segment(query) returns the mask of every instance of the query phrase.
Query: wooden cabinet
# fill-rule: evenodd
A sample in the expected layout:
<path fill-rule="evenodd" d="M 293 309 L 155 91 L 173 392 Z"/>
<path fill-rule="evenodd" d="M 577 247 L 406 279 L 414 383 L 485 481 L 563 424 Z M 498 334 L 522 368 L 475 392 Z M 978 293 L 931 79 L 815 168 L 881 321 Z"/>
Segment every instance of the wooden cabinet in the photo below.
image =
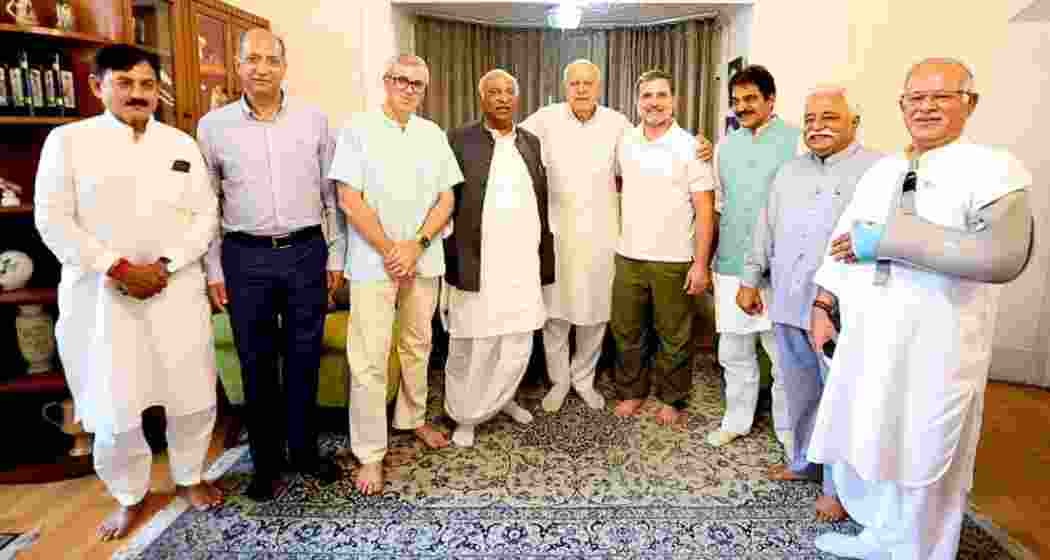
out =
<path fill-rule="evenodd" d="M 3 114 L 16 111 L 0 105 L 0 176 L 22 187 L 20 207 L 0 207 L 0 251 L 19 250 L 28 253 L 34 262 L 34 274 L 27 289 L 0 293 L 0 416 L 13 394 L 24 402 L 27 394 L 51 397 L 66 390 L 60 364 L 52 373 L 27 375 L 14 338 L 14 310 L 18 304 L 45 303 L 54 313 L 60 264 L 42 242 L 33 222 L 33 188 L 41 148 L 49 132 L 56 126 L 99 114 L 105 109 L 88 87 L 94 54 L 99 47 L 117 43 L 134 44 L 154 57 L 160 68 L 160 101 L 155 118 L 193 134 L 199 119 L 210 110 L 224 88 L 230 101 L 236 99 L 240 91 L 234 65 L 240 32 L 256 27 L 270 28 L 267 21 L 216 0 L 69 0 L 74 20 L 74 31 L 57 30 L 55 0 L 34 0 L 37 26 L 21 26 L 0 9 L 0 65 L 20 50 L 59 54 L 73 89 L 70 102 L 76 109 L 56 105 L 54 111 L 38 111 L 34 114 Z M 0 475 L 0 483 L 10 478 Z"/>
<path fill-rule="evenodd" d="M 216 0 L 195 0 L 187 4 L 188 11 L 186 18 L 192 49 L 187 49 L 187 60 L 189 68 L 189 83 L 194 91 L 188 93 L 187 99 L 192 105 L 192 110 L 185 113 L 179 127 L 194 134 L 198 120 L 210 110 L 239 98 L 241 90 L 236 70 L 236 62 L 241 34 L 248 30 L 259 27 L 270 29 L 268 21 Z"/>

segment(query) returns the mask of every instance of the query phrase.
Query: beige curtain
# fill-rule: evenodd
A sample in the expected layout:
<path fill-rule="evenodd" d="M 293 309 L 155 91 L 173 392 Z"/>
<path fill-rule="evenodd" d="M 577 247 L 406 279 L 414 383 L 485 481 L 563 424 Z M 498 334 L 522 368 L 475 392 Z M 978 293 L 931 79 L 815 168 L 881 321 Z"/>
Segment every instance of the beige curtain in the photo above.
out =
<path fill-rule="evenodd" d="M 604 69 L 606 57 L 604 31 L 561 31 L 496 27 L 472 23 L 450 21 L 420 16 L 415 25 L 416 54 L 427 60 L 431 74 L 430 85 L 419 113 L 446 129 L 462 125 L 480 118 L 477 83 L 483 74 L 494 68 L 502 68 L 516 77 L 521 89 L 519 115 L 526 116 L 543 106 L 562 99 L 561 67 L 578 58 L 588 58 Z"/>
<path fill-rule="evenodd" d="M 606 104 L 621 111 L 634 123 L 638 120 L 636 86 L 637 79 L 645 70 L 660 69 L 674 76 L 674 87 L 677 103 L 675 111 L 679 125 L 692 132 L 702 132 L 707 138 L 714 138 L 717 115 L 718 60 L 719 30 L 714 20 L 692 20 L 676 24 L 608 30 L 608 57 L 610 61 L 617 61 L 613 71 L 607 75 Z"/>
<path fill-rule="evenodd" d="M 431 73 L 430 85 L 419 113 L 445 128 L 456 127 L 480 118 L 477 90 L 478 79 L 489 70 L 500 67 L 516 76 L 521 89 L 519 115 L 523 118 L 543 106 L 563 100 L 562 68 L 575 59 L 586 58 L 598 65 L 606 78 L 603 104 L 622 112 L 635 122 L 637 113 L 634 86 L 637 77 L 646 70 L 660 68 L 674 75 L 678 104 L 676 111 L 679 125 L 693 132 L 702 131 L 709 138 L 714 138 L 717 96 L 718 25 L 714 20 L 690 21 L 671 25 L 605 30 L 558 30 L 516 29 L 420 17 L 415 24 L 416 54 L 427 60 Z"/>

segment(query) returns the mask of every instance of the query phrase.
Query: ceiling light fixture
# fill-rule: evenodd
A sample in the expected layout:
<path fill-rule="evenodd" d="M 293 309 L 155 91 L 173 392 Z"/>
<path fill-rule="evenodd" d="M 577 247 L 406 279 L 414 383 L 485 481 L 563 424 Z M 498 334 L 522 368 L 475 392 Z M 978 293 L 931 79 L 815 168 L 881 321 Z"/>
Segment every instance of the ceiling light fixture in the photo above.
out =
<path fill-rule="evenodd" d="M 546 17 L 548 26 L 560 29 L 574 29 L 578 28 L 582 17 L 582 9 L 576 1 L 570 0 L 566 0 L 547 10 Z"/>

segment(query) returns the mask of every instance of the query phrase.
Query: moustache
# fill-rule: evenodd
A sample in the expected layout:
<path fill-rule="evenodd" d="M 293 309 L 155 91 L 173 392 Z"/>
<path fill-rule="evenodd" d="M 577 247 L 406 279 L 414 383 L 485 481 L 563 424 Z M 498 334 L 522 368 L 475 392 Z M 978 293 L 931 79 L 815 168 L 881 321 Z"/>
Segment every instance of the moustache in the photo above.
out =
<path fill-rule="evenodd" d="M 830 130 L 826 129 L 818 130 L 807 132 L 806 136 L 807 140 L 811 140 L 815 137 L 822 136 L 826 136 L 834 138 L 836 134 Z"/>
<path fill-rule="evenodd" d="M 146 100 L 136 99 L 132 99 L 125 104 L 130 107 L 139 107 L 148 108 L 149 104 Z"/>

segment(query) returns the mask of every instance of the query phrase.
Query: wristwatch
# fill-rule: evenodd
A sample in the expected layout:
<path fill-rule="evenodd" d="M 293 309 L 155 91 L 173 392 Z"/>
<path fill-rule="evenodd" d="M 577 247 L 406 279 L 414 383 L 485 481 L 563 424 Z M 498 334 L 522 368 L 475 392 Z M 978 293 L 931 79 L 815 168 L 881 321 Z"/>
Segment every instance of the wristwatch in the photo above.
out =
<path fill-rule="evenodd" d="M 416 235 L 416 240 L 424 250 L 428 249 L 431 243 L 431 239 L 421 232 Z"/>
<path fill-rule="evenodd" d="M 162 263 L 166 272 L 170 275 L 176 271 L 176 267 L 170 259 L 166 257 L 160 257 L 158 260 Z"/>

